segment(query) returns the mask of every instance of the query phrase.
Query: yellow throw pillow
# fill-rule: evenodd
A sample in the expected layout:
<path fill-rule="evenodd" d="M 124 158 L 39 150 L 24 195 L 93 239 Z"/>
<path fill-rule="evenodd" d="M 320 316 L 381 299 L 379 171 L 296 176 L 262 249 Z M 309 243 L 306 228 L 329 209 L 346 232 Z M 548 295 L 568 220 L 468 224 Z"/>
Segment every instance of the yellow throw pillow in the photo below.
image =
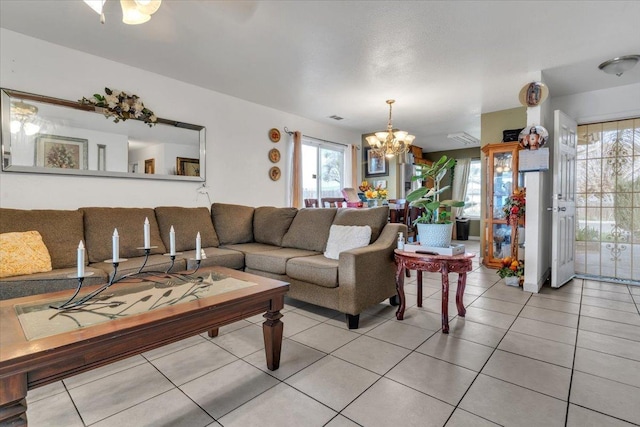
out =
<path fill-rule="evenodd" d="M 22 275 L 41 272 L 47 272 L 52 270 L 51 259 L 47 248 L 42 239 L 41 234 L 37 231 L 28 231 L 26 232 L 13 232 L 0 234 L 0 278 Z"/>

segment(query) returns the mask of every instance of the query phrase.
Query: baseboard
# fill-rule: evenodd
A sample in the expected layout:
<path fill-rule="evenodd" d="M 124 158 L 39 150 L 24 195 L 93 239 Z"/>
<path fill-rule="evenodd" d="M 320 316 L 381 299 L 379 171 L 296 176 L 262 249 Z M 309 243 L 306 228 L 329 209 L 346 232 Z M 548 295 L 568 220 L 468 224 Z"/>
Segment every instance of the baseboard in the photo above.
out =
<path fill-rule="evenodd" d="M 538 281 L 537 284 L 525 283 L 527 282 L 524 283 L 523 290 L 527 292 L 539 293 L 540 290 L 544 284 L 550 277 L 550 268 L 548 268 Z"/>

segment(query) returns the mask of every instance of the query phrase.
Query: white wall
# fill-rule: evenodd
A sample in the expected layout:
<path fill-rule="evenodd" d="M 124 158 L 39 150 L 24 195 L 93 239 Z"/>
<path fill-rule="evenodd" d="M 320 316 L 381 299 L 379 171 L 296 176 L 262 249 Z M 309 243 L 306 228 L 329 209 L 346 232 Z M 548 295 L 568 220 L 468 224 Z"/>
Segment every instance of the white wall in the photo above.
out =
<path fill-rule="evenodd" d="M 606 89 L 587 92 L 559 97 L 551 98 L 552 110 L 560 110 L 576 120 L 580 124 L 602 121 L 615 120 L 640 116 L 640 83 L 629 85 Z"/>
<path fill-rule="evenodd" d="M 7 88 L 65 99 L 74 100 L 102 91 L 105 86 L 139 95 L 147 107 L 161 117 L 205 126 L 207 135 L 206 156 L 207 187 L 212 201 L 253 205 L 285 206 L 286 200 L 286 180 L 289 136 L 282 132 L 283 137 L 278 144 L 270 143 L 267 132 L 271 128 L 299 130 L 307 135 L 344 144 L 360 144 L 360 134 L 252 103 L 122 64 L 32 38 L 0 28 L 0 86 Z M 0 172 L 0 207 L 34 209 L 39 208 L 72 209 L 83 206 L 126 206 L 151 207 L 164 205 L 207 206 L 209 201 L 196 193 L 202 183 L 138 179 L 63 176 Z M 273 146 L 281 150 L 282 160 L 277 164 L 282 170 L 282 178 L 276 182 L 269 180 L 268 171 L 272 165 L 268 158 L 268 152 Z"/>

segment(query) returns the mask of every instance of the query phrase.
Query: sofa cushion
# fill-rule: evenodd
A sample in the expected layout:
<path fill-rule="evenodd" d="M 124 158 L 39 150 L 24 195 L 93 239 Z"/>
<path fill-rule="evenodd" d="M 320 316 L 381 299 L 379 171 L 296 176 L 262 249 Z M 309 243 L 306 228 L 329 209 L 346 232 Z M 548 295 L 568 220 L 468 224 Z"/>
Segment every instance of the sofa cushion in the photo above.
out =
<path fill-rule="evenodd" d="M 83 212 L 78 210 L 24 210 L 1 208 L 0 213 L 0 233 L 32 231 L 34 230 L 39 232 L 49 252 L 53 269 L 73 267 L 77 265 L 77 248 L 80 241 L 84 239 Z M 107 241 L 110 251 L 110 237 Z"/>
<path fill-rule="evenodd" d="M 243 253 L 234 250 L 213 247 L 203 248 L 206 256 L 201 259 L 200 268 L 215 266 L 222 266 L 234 269 L 240 269 L 244 268 L 244 263 L 245 257 Z M 195 269 L 197 265 L 195 259 L 195 251 L 186 251 L 181 256 L 187 260 L 187 270 L 191 271 Z"/>
<path fill-rule="evenodd" d="M 370 226 L 372 231 L 370 242 L 375 242 L 378 238 L 382 230 L 388 222 L 389 212 L 388 206 L 382 206 L 384 207 L 366 208 L 362 209 L 354 208 L 339 209 L 332 224 L 337 225 L 363 226 L 367 225 Z"/>
<path fill-rule="evenodd" d="M 4 233 L 0 234 L 0 278 L 43 272 L 52 271 L 51 258 L 39 232 L 35 231 L 28 231 L 26 232 L 18 232 Z"/>
<path fill-rule="evenodd" d="M 183 251 L 194 250 L 196 245 L 196 236 L 200 232 L 201 240 L 201 247 L 203 248 L 219 246 L 219 241 L 213 226 L 210 213 L 208 209 L 204 207 L 189 208 L 179 207 L 155 207 L 156 217 L 160 231 L 161 236 L 166 248 L 170 248 L 169 235 L 171 226 L 174 227 L 176 242 L 176 251 L 182 252 Z"/>
<path fill-rule="evenodd" d="M 286 273 L 286 264 L 291 258 L 318 255 L 318 252 L 291 248 L 280 248 L 282 249 L 272 250 L 264 252 L 252 253 L 247 253 L 245 257 L 245 263 L 246 267 L 256 270 L 268 272 L 282 275 Z"/>
<path fill-rule="evenodd" d="M 321 252 L 325 250 L 327 239 L 328 241 L 330 227 L 336 214 L 336 208 L 312 208 L 299 210 L 282 241 L 282 246 Z"/>
<path fill-rule="evenodd" d="M 257 207 L 255 211 L 253 219 L 253 233 L 255 242 L 269 244 L 277 246 L 281 246 L 283 237 L 288 230 L 297 213 L 297 208 Z"/>
<path fill-rule="evenodd" d="M 81 209 L 84 213 L 84 224 L 87 254 L 90 263 L 99 263 L 112 258 L 112 237 L 114 229 L 118 230 L 120 246 L 120 258 L 133 258 L 143 256 L 144 252 L 140 247 L 144 247 L 144 222 L 147 217 L 150 225 L 150 243 L 152 247 L 150 254 L 163 254 L 167 251 L 161 238 L 154 210 L 150 208 L 112 208 L 90 207 Z"/>
<path fill-rule="evenodd" d="M 336 260 L 339 259 L 339 254 L 344 251 L 366 246 L 369 244 L 371 236 L 371 227 L 367 226 L 348 226 L 332 225 L 330 228 L 330 234 L 324 254 L 325 257 Z"/>
<path fill-rule="evenodd" d="M 77 278 L 72 277 L 77 273 L 77 267 L 55 269 L 49 272 L 37 273 L 21 276 L 17 276 L 0 279 L 0 300 L 4 300 L 64 290 L 77 288 L 78 282 Z M 85 277 L 83 281 L 83 286 L 92 286 L 106 283 L 109 279 L 106 271 L 100 269 L 89 267 L 85 267 L 85 274 L 90 273 L 94 273 Z"/>
<path fill-rule="evenodd" d="M 271 245 L 260 243 L 244 243 L 240 244 L 237 244 L 225 246 L 220 248 L 238 251 L 244 254 L 262 252 L 279 249 L 279 247 Z"/>
<path fill-rule="evenodd" d="M 301 257 L 291 259 L 287 262 L 286 273 L 290 278 L 311 283 L 328 288 L 334 288 L 338 287 L 338 269 L 339 261 L 329 259 L 320 254 L 315 256 Z"/>
<path fill-rule="evenodd" d="M 253 241 L 253 217 L 255 208 L 247 206 L 218 203 L 214 203 L 211 208 L 211 214 L 215 230 L 218 236 L 221 245 L 230 244 L 244 243 Z"/>

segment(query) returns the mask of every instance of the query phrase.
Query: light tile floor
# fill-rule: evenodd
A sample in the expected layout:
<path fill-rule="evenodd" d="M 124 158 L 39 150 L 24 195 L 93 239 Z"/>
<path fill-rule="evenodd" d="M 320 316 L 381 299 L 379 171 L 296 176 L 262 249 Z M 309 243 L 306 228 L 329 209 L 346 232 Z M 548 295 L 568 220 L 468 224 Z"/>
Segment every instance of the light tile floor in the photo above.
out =
<path fill-rule="evenodd" d="M 287 299 L 283 320 L 285 324 L 281 368 L 273 373 L 266 369 L 259 315 L 223 328 L 219 337 L 212 339 L 203 334 L 28 392 L 29 426 L 330 426 L 565 426 L 626 426 L 640 424 L 640 287 L 575 279 L 557 291 L 546 287 L 537 295 L 504 285 L 493 271 L 475 264 L 464 301 L 468 309 L 466 318 L 458 318 L 454 303 L 450 304 L 451 334 L 445 335 L 438 330 L 441 298 L 438 275 L 425 275 L 423 308 L 416 307 L 415 273 L 407 282 L 408 308 L 403 322 L 394 319 L 395 308 L 385 303 L 369 308 L 361 315 L 360 330 L 347 330 L 341 313 Z"/>

